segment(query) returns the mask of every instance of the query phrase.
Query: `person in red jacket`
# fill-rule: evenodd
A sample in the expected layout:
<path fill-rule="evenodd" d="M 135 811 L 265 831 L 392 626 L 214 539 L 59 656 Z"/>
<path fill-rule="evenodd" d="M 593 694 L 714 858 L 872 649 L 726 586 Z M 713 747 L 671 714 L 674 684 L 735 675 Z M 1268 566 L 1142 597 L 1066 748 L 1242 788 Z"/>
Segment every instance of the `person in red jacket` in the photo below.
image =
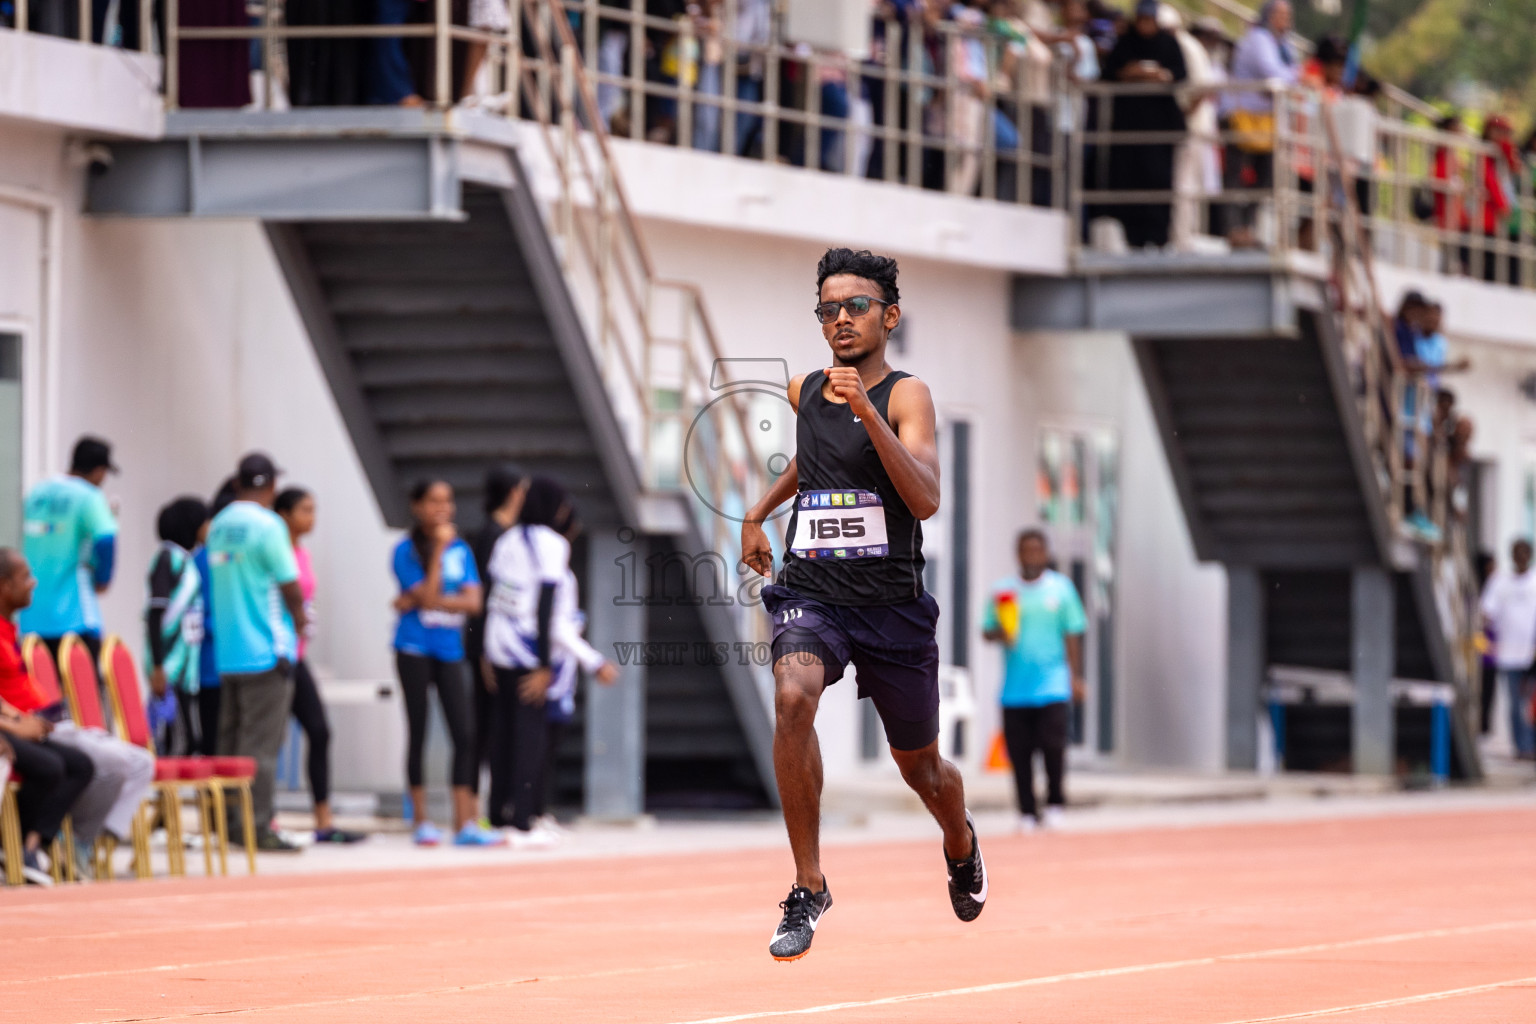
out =
<path fill-rule="evenodd" d="M 1514 146 L 1512 125 L 1504 116 L 1496 115 L 1489 118 L 1484 128 L 1483 139 L 1494 151 L 1479 158 L 1479 179 L 1482 189 L 1482 231 L 1485 238 L 1492 240 L 1509 236 L 1510 217 L 1518 191 L 1518 178 L 1522 162 Z M 1484 281 L 1495 282 L 1499 280 L 1499 255 L 1490 244 L 1484 251 L 1482 273 Z M 1511 258 L 1512 269 L 1505 281 L 1518 281 L 1517 259 Z M 1510 240 L 1518 241 L 1518 235 L 1516 231 Z"/>

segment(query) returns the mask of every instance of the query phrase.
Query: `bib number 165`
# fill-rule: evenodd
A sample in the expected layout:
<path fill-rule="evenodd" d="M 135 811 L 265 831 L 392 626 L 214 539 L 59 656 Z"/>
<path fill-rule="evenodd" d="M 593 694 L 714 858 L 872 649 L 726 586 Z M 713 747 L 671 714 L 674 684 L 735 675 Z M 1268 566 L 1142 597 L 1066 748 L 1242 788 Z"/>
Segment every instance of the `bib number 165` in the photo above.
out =
<path fill-rule="evenodd" d="M 848 538 L 863 538 L 866 534 L 865 525 L 860 517 L 850 517 L 841 519 L 827 518 L 812 519 L 810 523 L 810 540 L 834 540 Z"/>

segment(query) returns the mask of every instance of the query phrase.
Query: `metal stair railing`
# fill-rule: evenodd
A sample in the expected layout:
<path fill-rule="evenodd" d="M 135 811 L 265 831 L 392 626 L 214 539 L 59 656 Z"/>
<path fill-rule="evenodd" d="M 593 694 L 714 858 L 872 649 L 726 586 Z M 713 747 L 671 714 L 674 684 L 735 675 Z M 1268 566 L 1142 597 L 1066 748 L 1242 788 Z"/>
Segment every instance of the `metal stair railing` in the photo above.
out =
<path fill-rule="evenodd" d="M 720 594 L 734 595 L 740 586 L 739 524 L 750 502 L 771 484 L 768 460 L 774 439 L 752 429 L 754 392 L 740 390 L 698 287 L 659 276 L 630 206 L 590 82 L 580 60 L 576 38 L 558 0 L 516 0 L 513 33 L 528 30 L 525 38 L 511 41 L 507 54 L 509 79 L 516 85 L 513 100 L 538 128 L 557 189 L 548 225 L 640 474 L 643 487 L 657 493 L 693 492 L 689 504 L 708 551 L 688 553 L 695 563 L 712 561 Z M 767 640 L 767 622 L 746 600 L 732 600 L 739 638 L 747 642 Z"/>
<path fill-rule="evenodd" d="M 1331 106 L 1323 102 L 1309 143 L 1318 160 L 1318 181 L 1328 183 L 1322 209 L 1332 244 L 1332 273 L 1347 355 L 1357 374 L 1357 398 L 1378 485 L 1396 530 L 1404 530 L 1404 504 L 1410 494 L 1435 527 L 1432 535 L 1417 537 L 1428 556 L 1437 614 L 1451 657 L 1452 680 L 1462 697 L 1464 710 L 1472 706 L 1471 689 L 1477 675 L 1478 590 L 1464 515 L 1455 502 L 1447 425 L 1435 423 L 1434 397 L 1423 374 L 1410 374 L 1397 348 L 1394 321 L 1384 307 L 1375 272 L 1372 240 L 1368 226 L 1354 202 L 1354 169 L 1343 153 Z M 1411 437 L 1413 459 L 1405 458 L 1405 446 Z"/>

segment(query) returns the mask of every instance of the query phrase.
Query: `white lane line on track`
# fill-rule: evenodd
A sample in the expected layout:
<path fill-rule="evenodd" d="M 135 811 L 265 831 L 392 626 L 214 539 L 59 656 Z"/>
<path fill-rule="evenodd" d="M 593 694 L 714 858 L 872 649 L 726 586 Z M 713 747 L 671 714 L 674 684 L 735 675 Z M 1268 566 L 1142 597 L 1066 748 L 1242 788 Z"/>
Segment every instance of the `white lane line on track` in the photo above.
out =
<path fill-rule="evenodd" d="M 1074 972 L 944 990 L 898 995 L 869 1000 L 843 1002 L 786 1010 L 760 1011 L 677 1022 L 673 1024 L 732 1024 L 736 1022 L 784 1017 L 827 1014 L 841 1011 L 984 994 L 1072 982 L 1149 973 L 1220 964 L 1415 941 L 1536 927 L 1536 918 L 1514 921 L 1436 929 L 1325 943 Z"/>
<path fill-rule="evenodd" d="M 1427 930 L 1309 945 L 1077 972 L 935 992 L 921 993 L 791 1010 L 767 1011 L 685 1022 L 683 1024 L 728 1024 L 739 1021 L 836 1012 L 840 1010 L 862 1008 L 1001 991 L 1093 979 L 1350 948 L 1530 928 L 1536 928 L 1536 919 L 1521 920 Z M 265 1006 L 201 1011 L 194 1013 L 128 1017 L 94 1021 L 89 1024 L 138 1024 L 250 1013 L 284 1012 L 323 1007 L 392 1002 L 515 987 L 536 982 L 559 982 L 651 973 L 660 970 L 713 967 L 714 961 L 698 961 L 654 967 L 618 968 L 580 974 L 531 976 L 399 993 L 374 994 L 300 1003 L 279 1003 Z"/>
<path fill-rule="evenodd" d="M 1250 1018 L 1239 1021 L 1226 1022 L 1226 1024 L 1264 1024 L 1352 1013 L 1373 1009 L 1397 1007 L 1449 999 L 1511 987 L 1536 984 L 1536 976 L 1528 977 L 1371 1002 L 1257 1018 Z"/>

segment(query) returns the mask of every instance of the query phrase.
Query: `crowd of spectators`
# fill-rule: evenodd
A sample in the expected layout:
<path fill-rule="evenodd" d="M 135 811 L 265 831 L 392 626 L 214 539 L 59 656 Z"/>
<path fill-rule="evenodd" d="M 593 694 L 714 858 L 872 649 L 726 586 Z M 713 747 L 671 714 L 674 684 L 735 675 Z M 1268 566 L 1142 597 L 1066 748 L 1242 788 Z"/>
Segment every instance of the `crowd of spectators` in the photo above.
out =
<path fill-rule="evenodd" d="M 785 38 L 779 0 L 598 0 L 595 27 L 580 8 L 568 14 L 580 46 L 593 45 L 599 115 L 615 135 L 942 189 L 1052 206 L 1065 200 L 1067 174 L 1091 193 L 1119 192 L 1119 202 L 1088 202 L 1083 231 L 1095 217 L 1119 222 L 1129 247 L 1189 246 L 1196 235 L 1223 237 L 1233 249 L 1258 247 L 1291 230 L 1300 249 L 1316 248 L 1311 212 L 1303 208 L 1292 225 L 1262 224 L 1276 173 L 1275 144 L 1286 132 L 1319 133 L 1318 105 L 1328 102 L 1360 210 L 1370 216 L 1382 197 L 1377 131 L 1382 86 L 1359 67 L 1342 37 L 1327 34 L 1306 52 L 1293 33 L 1290 0 L 1270 0 L 1236 38 L 1214 17 L 1186 20 L 1162 0 L 1134 0 L 1127 10 L 1104 0 L 870 0 L 872 51 L 862 62 Z M 179 102 L 184 107 L 424 105 L 437 99 L 436 48 L 431 38 L 296 38 L 276 45 L 266 61 L 260 41 L 185 40 L 179 50 Z M 1510 119 L 1492 115 L 1481 125 L 1485 151 L 1440 144 L 1413 173 L 1425 177 L 1410 202 L 1412 215 L 1443 232 L 1443 270 L 1518 284 L 1526 273 L 1510 244 L 1521 240 L 1521 198 L 1536 181 L 1536 132 L 1517 148 Z M 437 5 L 406 0 L 282 0 L 277 20 L 290 26 L 432 23 Z M 484 75 L 486 46 L 456 40 L 451 49 L 450 102 L 509 109 L 511 85 Z M 141 0 L 93 0 L 92 39 L 137 47 Z M 185 27 L 254 25 L 246 0 L 202 0 L 180 5 L 178 18 Z M 498 34 L 513 25 L 510 0 L 450 0 L 452 22 Z M 75 36 L 79 6 L 71 0 L 27 1 L 33 30 Z M 1188 85 L 1178 94 L 1075 99 L 1067 83 Z M 1103 130 L 1163 133 L 1164 139 L 1082 146 L 1080 167 L 1061 157 L 1073 132 Z M 1318 196 L 1314 148 L 1297 144 L 1290 153 L 1288 184 Z M 1275 86 L 1295 89 L 1282 125 L 1276 125 Z M 1451 114 L 1437 126 L 1448 134 L 1466 133 L 1464 118 Z M 735 111 L 723 105 L 727 87 L 737 102 L 760 106 Z M 537 52 L 525 30 L 524 54 Z"/>
<path fill-rule="evenodd" d="M 307 660 L 317 582 L 303 538 L 316 526 L 317 498 L 304 488 L 278 489 L 279 468 L 263 453 L 247 454 L 209 502 L 186 495 L 167 504 L 157 515 L 158 545 L 148 565 L 142 653 L 145 717 L 151 742 L 139 746 L 99 728 L 77 726 L 64 701 L 47 701 L 22 654 L 22 635 L 34 636 L 55 655 L 74 636 L 100 661 L 105 632 L 97 597 L 115 581 L 118 519 L 101 487 L 115 468 L 108 442 L 88 436 L 76 444 L 69 473 L 40 482 L 25 498 L 22 550 L 0 548 L 0 785 L 15 775 L 26 878 L 44 885 L 61 872 L 42 868 L 69 817 L 80 878 L 92 876 L 91 848 L 102 835 L 127 844 L 157 772 L 156 756 L 250 758 L 255 764 L 252 794 L 256 849 L 291 853 L 310 843 L 354 843 L 366 836 L 336 827 L 330 811 L 330 729 L 319 686 Z M 586 642 L 570 553 L 581 526 L 564 489 L 554 481 L 495 466 L 486 476 L 485 522 L 470 544 L 457 536 L 453 488 L 442 479 L 419 483 L 411 493 L 412 528 L 392 551 L 398 621 L 393 640 L 408 731 L 406 781 L 416 844 L 432 847 L 448 839 L 431 821 L 421 769 L 430 694 L 435 691 L 452 738 L 453 842 L 461 846 L 546 846 L 559 840 L 548 797 L 561 730 L 574 714 L 578 671 L 612 684 L 619 671 Z M 276 763 L 292 717 L 305 732 L 314 822 L 312 838 L 282 831 L 275 826 Z M 493 781 L 483 815 L 478 782 L 485 767 Z M 230 814 L 231 840 L 243 841 L 241 816 Z M 134 735 L 126 722 L 116 722 L 119 735 Z"/>

